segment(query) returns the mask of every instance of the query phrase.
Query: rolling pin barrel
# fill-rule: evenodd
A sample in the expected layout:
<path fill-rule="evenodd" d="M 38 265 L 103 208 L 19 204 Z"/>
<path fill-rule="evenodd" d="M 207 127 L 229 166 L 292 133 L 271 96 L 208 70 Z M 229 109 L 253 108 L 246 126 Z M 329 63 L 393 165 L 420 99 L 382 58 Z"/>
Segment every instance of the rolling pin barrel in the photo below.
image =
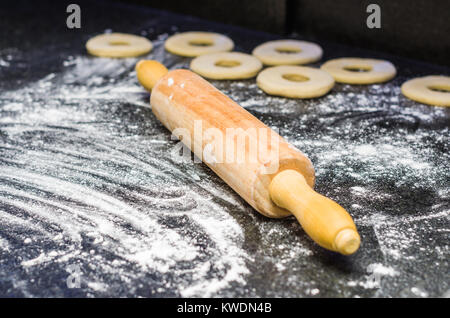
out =
<path fill-rule="evenodd" d="M 154 115 L 219 176 L 257 211 L 269 217 L 282 217 L 294 214 L 308 235 L 316 242 L 323 247 L 346 255 L 354 253 L 359 247 L 360 239 L 351 216 L 338 204 L 314 191 L 314 169 L 309 159 L 301 152 L 289 144 L 280 136 L 224 94 L 199 76 L 188 70 L 174 70 L 169 72 L 160 64 L 154 61 L 140 61 L 136 67 L 138 78 L 142 85 L 151 92 L 150 102 Z M 245 145 L 238 149 L 236 140 L 246 141 Z M 244 160 L 238 160 L 239 150 L 244 152 Z M 256 149 L 248 145 L 262 145 L 264 149 Z M 223 159 L 229 154 L 233 154 L 230 161 Z"/>

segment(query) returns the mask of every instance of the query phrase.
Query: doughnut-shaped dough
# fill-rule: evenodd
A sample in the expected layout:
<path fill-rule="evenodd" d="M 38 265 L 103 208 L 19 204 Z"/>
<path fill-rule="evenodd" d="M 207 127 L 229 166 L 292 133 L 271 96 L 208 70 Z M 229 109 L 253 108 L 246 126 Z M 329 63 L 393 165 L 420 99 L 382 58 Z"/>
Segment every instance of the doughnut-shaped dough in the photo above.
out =
<path fill-rule="evenodd" d="M 174 54 L 189 57 L 193 57 L 211 53 L 231 51 L 233 49 L 234 45 L 233 41 L 225 35 L 209 32 L 186 32 L 182 33 L 176 34 L 168 38 L 165 43 L 165 49 Z"/>
<path fill-rule="evenodd" d="M 412 79 L 404 83 L 401 87 L 402 93 L 408 98 L 425 104 L 450 107 L 450 77 L 446 76 L 428 76 Z"/>
<path fill-rule="evenodd" d="M 321 47 L 315 43 L 296 40 L 278 40 L 274 41 L 269 41 L 258 46 L 253 50 L 252 54 L 262 61 L 266 65 L 290 65 L 311 63 L 321 59 L 323 52 Z"/>
<path fill-rule="evenodd" d="M 339 58 L 337 59 L 329 60 L 321 66 L 321 69 L 331 74 L 337 82 L 352 84 L 371 84 L 385 82 L 393 78 L 396 74 L 396 69 L 393 64 L 388 61 L 383 60 L 360 58 Z"/>
<path fill-rule="evenodd" d="M 334 85 L 334 79 L 326 72 L 316 68 L 297 66 L 277 66 L 264 69 L 257 77 L 257 83 L 260 88 L 268 94 L 288 97 L 293 98 L 312 98 L 322 96 L 329 92 Z"/>
<path fill-rule="evenodd" d="M 237 52 L 221 52 L 217 53 L 208 54 L 197 57 L 191 61 L 190 67 L 193 71 L 206 78 L 219 80 L 226 79 L 246 79 L 254 77 L 262 69 L 262 63 L 255 57 L 251 55 Z"/>
<path fill-rule="evenodd" d="M 119 58 L 140 56 L 151 51 L 153 46 L 150 40 L 143 37 L 130 34 L 118 33 L 109 33 L 96 36 L 88 40 L 86 44 L 86 48 L 89 53 L 96 56 Z"/>

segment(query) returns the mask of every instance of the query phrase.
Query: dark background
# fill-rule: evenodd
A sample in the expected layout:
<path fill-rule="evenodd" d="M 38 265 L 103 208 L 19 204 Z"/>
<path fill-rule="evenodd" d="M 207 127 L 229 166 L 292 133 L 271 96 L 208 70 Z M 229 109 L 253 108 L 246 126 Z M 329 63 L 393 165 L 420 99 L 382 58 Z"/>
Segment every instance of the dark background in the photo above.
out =
<path fill-rule="evenodd" d="M 225 23 L 238 25 L 258 30 L 285 35 L 296 33 L 311 39 L 317 38 L 349 45 L 376 50 L 444 65 L 450 65 L 450 0 L 417 0 L 413 1 L 403 0 L 286 0 L 205 0 L 189 1 L 167 0 L 130 0 L 125 2 L 139 4 Z M 381 8 L 381 29 L 369 29 L 366 25 L 367 16 L 366 9 L 370 3 L 378 4 Z"/>

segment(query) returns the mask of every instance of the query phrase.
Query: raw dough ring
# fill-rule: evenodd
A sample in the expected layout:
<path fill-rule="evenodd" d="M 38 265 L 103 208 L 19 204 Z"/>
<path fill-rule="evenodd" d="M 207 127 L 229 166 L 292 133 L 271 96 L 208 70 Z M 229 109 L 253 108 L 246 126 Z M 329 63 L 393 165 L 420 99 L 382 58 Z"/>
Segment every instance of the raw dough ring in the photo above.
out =
<path fill-rule="evenodd" d="M 86 44 L 86 48 L 89 53 L 96 56 L 105 57 L 111 57 L 118 58 L 139 56 L 147 53 L 151 51 L 153 46 L 150 40 L 143 37 L 130 34 L 118 33 L 108 33 L 96 36 L 88 40 Z"/>
<path fill-rule="evenodd" d="M 329 60 L 321 66 L 321 69 L 331 74 L 337 82 L 352 84 L 371 84 L 385 82 L 393 78 L 396 74 L 396 69 L 393 64 L 388 61 L 383 60 L 360 58 L 339 58 L 337 59 Z M 357 71 L 359 70 L 365 70 L 363 71 Z"/>
<path fill-rule="evenodd" d="M 265 69 L 257 76 L 257 83 L 260 88 L 268 94 L 288 97 L 293 98 L 310 98 L 322 96 L 329 92 L 334 85 L 334 79 L 326 72 L 312 67 L 292 66 L 277 66 Z"/>
<path fill-rule="evenodd" d="M 251 55 L 237 52 L 221 52 L 217 53 L 208 54 L 197 57 L 191 61 L 190 67 L 193 71 L 206 78 L 219 80 L 226 79 L 246 79 L 254 77 L 262 69 L 262 63 L 255 57 Z"/>
<path fill-rule="evenodd" d="M 321 59 L 323 52 L 321 47 L 315 43 L 296 40 L 278 40 L 274 41 L 269 41 L 258 46 L 253 50 L 252 54 L 262 61 L 266 65 L 290 65 L 311 63 Z"/>
<path fill-rule="evenodd" d="M 182 33 L 176 34 L 168 38 L 165 43 L 165 49 L 174 54 L 189 57 L 193 57 L 205 54 L 230 51 L 233 49 L 234 45 L 233 41 L 225 35 L 209 32 L 186 32 Z"/>
<path fill-rule="evenodd" d="M 402 92 L 407 98 L 426 104 L 440 106 L 445 106 L 450 107 L 450 77 L 446 76 L 428 76 L 412 79 L 404 83 L 401 87 Z M 445 92 L 436 91 L 432 89 L 442 90 Z"/>

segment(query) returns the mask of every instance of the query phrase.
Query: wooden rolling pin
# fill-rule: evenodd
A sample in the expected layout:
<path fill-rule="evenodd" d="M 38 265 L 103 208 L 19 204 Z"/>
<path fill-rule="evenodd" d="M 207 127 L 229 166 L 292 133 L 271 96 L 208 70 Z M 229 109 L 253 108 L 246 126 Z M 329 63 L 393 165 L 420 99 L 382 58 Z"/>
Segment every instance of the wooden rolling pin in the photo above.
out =
<path fill-rule="evenodd" d="M 174 70 L 169 72 L 163 65 L 155 61 L 142 60 L 136 65 L 137 77 L 141 84 L 152 93 L 150 101 L 154 115 L 171 131 L 181 128 L 187 130 L 191 136 L 195 135 L 195 122 L 201 121 L 203 132 L 210 128 L 217 129 L 225 135 L 227 128 L 242 129 L 243 137 L 259 143 L 261 137 L 247 128 L 264 128 L 271 131 L 275 138 L 265 138 L 268 149 L 277 148 L 277 158 L 270 156 L 262 159 L 240 162 L 236 160 L 231 162 L 209 160 L 206 164 L 257 211 L 269 217 L 283 217 L 294 214 L 308 235 L 322 247 L 346 255 L 353 254 L 360 246 L 360 237 L 351 216 L 336 202 L 319 194 L 313 190 L 315 177 L 312 163 L 304 154 L 289 144 L 280 136 L 208 82 L 189 70 Z M 183 136 L 182 140 L 195 154 L 199 158 L 203 158 L 205 148 L 209 145 L 208 140 Z M 224 142 L 223 153 L 236 150 L 234 145 L 230 146 Z M 275 167 L 275 171 L 270 171 L 269 167 Z M 250 151 L 248 146 L 244 151 Z"/>

